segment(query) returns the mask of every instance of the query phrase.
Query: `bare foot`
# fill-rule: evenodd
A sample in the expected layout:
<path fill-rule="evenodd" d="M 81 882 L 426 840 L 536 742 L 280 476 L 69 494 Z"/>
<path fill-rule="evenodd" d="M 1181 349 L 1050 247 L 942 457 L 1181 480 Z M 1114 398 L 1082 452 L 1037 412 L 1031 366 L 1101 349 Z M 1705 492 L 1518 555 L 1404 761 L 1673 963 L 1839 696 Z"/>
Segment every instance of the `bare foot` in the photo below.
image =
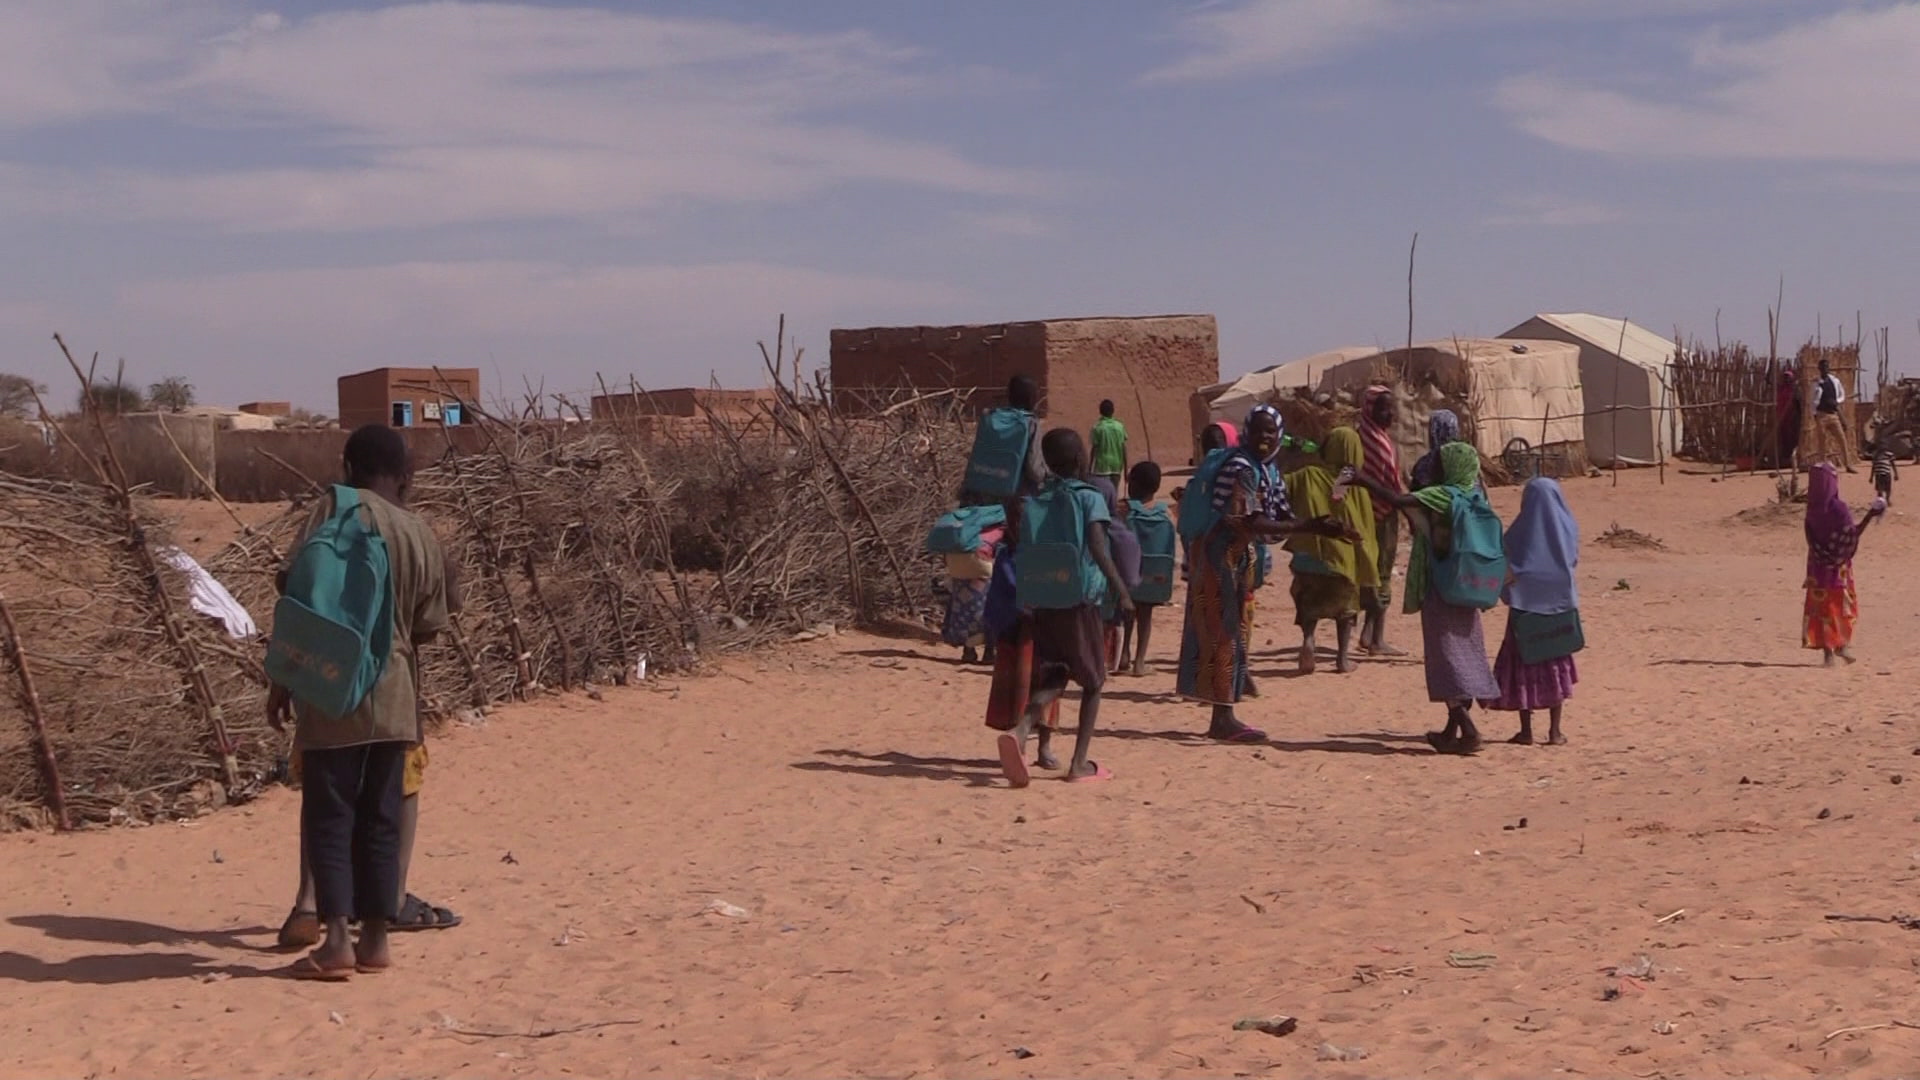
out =
<path fill-rule="evenodd" d="M 1368 654 L 1375 656 L 1393 658 L 1405 657 L 1409 654 L 1404 650 L 1382 643 L 1364 647 Z"/>
<path fill-rule="evenodd" d="M 1548 746 L 1564 746 L 1568 745 L 1568 741 L 1564 734 L 1557 732 L 1553 732 L 1548 740 Z"/>
<path fill-rule="evenodd" d="M 1350 656 L 1338 658 L 1336 664 L 1336 671 L 1340 674 L 1350 674 L 1357 671 L 1358 665 Z"/>
<path fill-rule="evenodd" d="M 1830 668 L 1835 667 L 1835 655 L 1830 651 L 1826 651 L 1823 655 L 1823 667 Z"/>
<path fill-rule="evenodd" d="M 1317 656 L 1314 649 L 1307 647 L 1303 647 L 1300 652 L 1298 664 L 1299 670 L 1302 675 L 1311 675 L 1317 672 Z"/>
<path fill-rule="evenodd" d="M 1837 655 L 1849 665 L 1857 664 L 1857 658 L 1853 656 L 1849 648 L 1844 648 L 1837 651 Z"/>
<path fill-rule="evenodd" d="M 1425 734 L 1426 741 L 1439 753 L 1450 753 L 1456 741 L 1443 732 L 1430 731 Z"/>
<path fill-rule="evenodd" d="M 1508 740 L 1511 745 L 1528 746 L 1534 745 L 1534 739 L 1531 732 L 1523 731 Z"/>
<path fill-rule="evenodd" d="M 1471 755 L 1479 753 L 1483 746 L 1481 738 L 1476 734 L 1456 740 L 1448 752 L 1461 755 Z"/>
<path fill-rule="evenodd" d="M 1051 751 L 1043 750 L 1037 754 L 1035 765 L 1039 768 L 1050 771 L 1058 771 L 1061 767 L 1059 760 Z"/>
<path fill-rule="evenodd" d="M 1140 678 L 1145 677 L 1146 673 L 1144 661 L 1136 660 L 1133 664 L 1130 670 L 1131 677 Z"/>
<path fill-rule="evenodd" d="M 355 949 L 355 966 L 357 971 L 364 974 L 382 972 L 391 967 L 391 956 L 389 944 L 384 936 L 374 937 L 364 932 Z"/>

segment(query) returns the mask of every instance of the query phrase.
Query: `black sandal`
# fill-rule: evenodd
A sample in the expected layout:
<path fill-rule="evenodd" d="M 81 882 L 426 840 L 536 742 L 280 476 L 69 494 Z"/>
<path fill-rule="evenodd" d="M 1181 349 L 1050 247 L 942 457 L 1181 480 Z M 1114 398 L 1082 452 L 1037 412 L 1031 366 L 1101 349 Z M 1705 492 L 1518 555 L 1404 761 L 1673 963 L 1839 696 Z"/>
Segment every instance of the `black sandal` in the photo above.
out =
<path fill-rule="evenodd" d="M 432 906 L 409 892 L 405 898 L 399 916 L 388 925 L 391 932 L 406 932 L 447 929 L 462 925 L 463 919 L 448 908 Z"/>

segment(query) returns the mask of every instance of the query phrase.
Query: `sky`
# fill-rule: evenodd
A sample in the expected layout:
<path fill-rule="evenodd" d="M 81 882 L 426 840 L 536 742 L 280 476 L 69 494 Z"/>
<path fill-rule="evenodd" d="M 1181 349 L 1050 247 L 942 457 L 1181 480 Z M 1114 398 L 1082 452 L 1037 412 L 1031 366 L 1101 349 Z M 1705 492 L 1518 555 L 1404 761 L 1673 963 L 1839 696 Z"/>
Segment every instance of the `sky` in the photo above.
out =
<path fill-rule="evenodd" d="M 590 394 L 598 379 L 656 387 L 764 382 L 756 342 L 773 340 L 779 314 L 810 365 L 826 363 L 829 329 L 1121 314 L 1214 313 L 1229 375 L 1342 345 L 1389 344 L 1406 336 L 1408 247 L 1416 231 L 1415 336 L 1499 334 L 1537 311 L 1595 311 L 1685 336 L 1766 342 L 1768 309 L 1784 287 L 1783 342 L 1889 326 L 1895 367 L 1919 372 L 1920 3 L 1807 0 L 967 0 L 377 2 L 365 0 L 5 0 L 0 9 L 0 367 L 74 392 L 51 334 L 140 384 L 184 375 L 206 403 L 285 399 L 330 413 L 338 375 L 389 364 L 480 367 L 488 399 Z"/>

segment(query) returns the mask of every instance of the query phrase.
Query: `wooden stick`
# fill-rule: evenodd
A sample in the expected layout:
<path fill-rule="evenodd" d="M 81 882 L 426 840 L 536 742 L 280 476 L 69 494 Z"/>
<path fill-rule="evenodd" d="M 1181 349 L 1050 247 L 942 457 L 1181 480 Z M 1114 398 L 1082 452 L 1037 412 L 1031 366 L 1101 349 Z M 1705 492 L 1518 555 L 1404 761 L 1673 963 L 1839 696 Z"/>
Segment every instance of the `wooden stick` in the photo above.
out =
<path fill-rule="evenodd" d="M 133 557 L 147 585 L 163 632 L 178 657 L 192 698 L 199 704 L 213 734 L 229 801 L 235 797 L 240 783 L 235 747 L 226 726 L 224 711 L 213 691 L 195 642 L 181 626 L 172 599 L 164 585 L 159 566 L 135 512 L 130 483 L 101 416 L 91 385 L 86 383 L 84 404 L 104 448 L 116 508 L 121 516 Z M 76 376 L 86 378 L 60 334 L 53 338 Z"/>
<path fill-rule="evenodd" d="M 540 585 L 530 547 L 522 552 L 521 568 L 528 581 L 531 595 L 549 626 L 560 654 L 560 689 L 569 691 L 573 685 L 574 658 L 571 643 L 557 615 L 547 601 Z M 535 516 L 530 512 L 525 494 L 519 483 L 514 462 L 501 446 L 492 429 L 493 420 L 475 404 L 473 411 L 479 418 L 479 427 L 489 446 L 500 460 L 509 490 L 522 521 L 530 528 L 538 527 Z M 437 365 L 432 368 L 444 394 L 453 398 L 465 412 L 468 407 Z M 458 452 L 452 440 L 452 429 L 443 423 L 441 428 L 450 452 Z"/>
<path fill-rule="evenodd" d="M 5 635 L 5 653 L 14 667 L 18 686 L 18 697 L 28 723 L 29 734 L 40 769 L 46 805 L 53 815 L 56 828 L 66 832 L 73 827 L 65 801 L 64 787 L 46 725 L 42 705 L 27 658 L 25 648 L 4 592 L 0 592 L 0 629 Z"/>

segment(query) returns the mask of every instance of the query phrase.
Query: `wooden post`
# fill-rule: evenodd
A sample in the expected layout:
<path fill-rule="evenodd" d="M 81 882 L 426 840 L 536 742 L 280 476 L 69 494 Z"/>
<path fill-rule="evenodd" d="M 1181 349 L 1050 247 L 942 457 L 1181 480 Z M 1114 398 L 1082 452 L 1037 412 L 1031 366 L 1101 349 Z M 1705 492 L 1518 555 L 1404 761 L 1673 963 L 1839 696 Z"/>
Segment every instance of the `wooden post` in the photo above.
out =
<path fill-rule="evenodd" d="M 20 702 L 28 722 L 30 739 L 40 768 L 46 806 L 53 816 L 56 828 L 62 831 L 71 830 L 72 824 L 65 801 L 63 787 L 52 745 L 46 726 L 42 706 L 17 626 L 4 593 L 0 593 L 0 632 L 4 633 L 4 651 L 15 670 Z"/>
<path fill-rule="evenodd" d="M 131 555 L 147 585 L 163 633 L 178 658 L 190 697 L 199 705 L 214 737 L 229 800 L 241 785 L 234 746 L 226 725 L 224 712 L 214 692 L 195 643 L 181 624 L 172 599 L 166 590 L 156 558 L 135 513 L 129 481 L 101 416 L 89 382 L 60 335 L 55 333 L 54 338 L 70 367 L 86 388 L 84 404 L 102 444 L 110 486 L 122 522 Z"/>

